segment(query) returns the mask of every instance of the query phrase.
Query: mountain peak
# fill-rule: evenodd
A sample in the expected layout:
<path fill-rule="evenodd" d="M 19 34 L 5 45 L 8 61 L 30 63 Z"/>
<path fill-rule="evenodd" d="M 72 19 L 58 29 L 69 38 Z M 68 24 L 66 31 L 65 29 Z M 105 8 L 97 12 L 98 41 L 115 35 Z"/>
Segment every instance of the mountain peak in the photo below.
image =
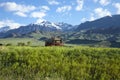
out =
<path fill-rule="evenodd" d="M 6 27 L 1 27 L 0 30 L 0 32 L 5 32 L 11 29 L 10 28 L 9 26 L 4 26 Z"/>
<path fill-rule="evenodd" d="M 34 23 L 36 24 L 40 24 L 51 23 L 51 22 L 44 20 L 43 20 L 39 22 Z"/>
<path fill-rule="evenodd" d="M 35 25 L 47 27 L 51 28 L 55 28 L 61 30 L 61 27 L 52 22 L 44 20 L 38 23 L 29 24 L 32 26 Z"/>

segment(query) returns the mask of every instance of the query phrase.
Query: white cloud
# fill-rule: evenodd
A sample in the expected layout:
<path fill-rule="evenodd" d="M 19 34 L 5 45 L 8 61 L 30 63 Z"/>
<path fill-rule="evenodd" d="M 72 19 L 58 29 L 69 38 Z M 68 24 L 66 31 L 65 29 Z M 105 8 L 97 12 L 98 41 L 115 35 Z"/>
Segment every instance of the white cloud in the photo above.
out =
<path fill-rule="evenodd" d="M 94 21 L 96 19 L 94 15 L 96 14 L 91 13 L 89 18 L 86 18 L 86 21 Z"/>
<path fill-rule="evenodd" d="M 89 18 L 85 18 L 85 17 L 81 19 L 81 21 L 82 23 L 88 21 L 94 21 L 95 19 L 94 14 L 91 13 Z"/>
<path fill-rule="evenodd" d="M 95 19 L 94 15 L 93 17 L 92 15 L 89 20 L 90 21 L 94 21 Z"/>
<path fill-rule="evenodd" d="M 0 21 L 0 27 L 9 26 L 10 26 L 11 29 L 17 28 L 21 26 L 22 25 L 11 20 L 2 20 L 4 21 Z"/>
<path fill-rule="evenodd" d="M 0 7 L 3 7 L 5 10 L 14 12 L 14 13 L 22 17 L 25 17 L 25 13 L 35 10 L 37 8 L 35 6 L 27 5 L 16 4 L 15 2 L 5 2 L 7 3 L 2 3 L 1 2 Z M 21 16 L 21 15 L 22 15 L 23 16 Z"/>
<path fill-rule="evenodd" d="M 28 16 L 24 13 L 20 12 L 16 12 L 13 14 L 15 14 L 22 17 L 26 17 Z"/>
<path fill-rule="evenodd" d="M 81 21 L 83 24 L 86 20 L 87 22 L 87 17 L 86 19 L 85 17 L 81 19 Z"/>
<path fill-rule="evenodd" d="M 34 6 L 29 6 L 31 5 L 26 6 L 26 5 L 17 4 L 14 2 L 7 2 L 5 3 L 1 3 L 0 6 L 5 8 L 6 10 L 10 11 L 14 11 L 25 12 L 29 12 L 33 10 L 35 10 L 36 7 Z"/>
<path fill-rule="evenodd" d="M 111 0 L 93 0 L 95 3 L 98 2 L 103 6 L 105 6 L 109 4 L 110 4 Z"/>
<path fill-rule="evenodd" d="M 107 16 L 111 16 L 111 12 L 106 9 L 100 8 L 96 8 L 94 11 L 95 15 L 96 15 L 100 18 L 101 17 Z"/>
<path fill-rule="evenodd" d="M 42 23 L 40 22 L 45 21 L 44 17 L 45 17 L 47 13 L 45 13 L 51 9 L 47 6 L 40 6 L 40 11 L 35 11 L 30 14 L 30 17 L 35 18 L 37 19 L 35 23 Z"/>
<path fill-rule="evenodd" d="M 42 6 L 42 9 L 46 10 L 50 10 L 51 9 L 47 6 Z"/>
<path fill-rule="evenodd" d="M 69 11 L 73 8 L 71 6 L 65 5 L 67 6 L 59 7 L 57 8 L 56 12 L 64 12 Z"/>
<path fill-rule="evenodd" d="M 104 6 L 108 5 L 110 2 L 110 0 L 100 0 L 99 3 Z"/>
<path fill-rule="evenodd" d="M 50 10 L 51 9 L 47 6 L 41 6 L 40 9 L 41 12 L 45 12 Z"/>
<path fill-rule="evenodd" d="M 89 21 L 94 21 L 96 18 L 95 19 L 94 14 L 91 13 Z"/>
<path fill-rule="evenodd" d="M 77 5 L 76 10 L 78 11 L 82 10 L 84 2 L 84 0 L 77 0 Z"/>
<path fill-rule="evenodd" d="M 91 13 L 89 18 L 85 18 L 85 17 L 81 19 L 81 22 L 90 21 L 94 21 L 96 19 L 106 16 L 111 16 L 111 12 L 106 9 L 100 8 L 96 8 L 94 11 L 94 13 Z"/>
<path fill-rule="evenodd" d="M 0 29 L 2 26 L 3 28 L 5 24 L 4 21 L 0 21 Z"/>
<path fill-rule="evenodd" d="M 116 3 L 112 5 L 116 8 L 117 8 L 117 14 L 120 14 L 120 3 Z"/>
<path fill-rule="evenodd" d="M 48 3 L 51 5 L 59 5 L 60 3 L 58 1 L 54 0 L 48 0 Z"/>
<path fill-rule="evenodd" d="M 46 13 L 42 12 L 32 12 L 31 15 L 31 17 L 36 18 L 40 18 L 41 19 L 46 16 Z"/>

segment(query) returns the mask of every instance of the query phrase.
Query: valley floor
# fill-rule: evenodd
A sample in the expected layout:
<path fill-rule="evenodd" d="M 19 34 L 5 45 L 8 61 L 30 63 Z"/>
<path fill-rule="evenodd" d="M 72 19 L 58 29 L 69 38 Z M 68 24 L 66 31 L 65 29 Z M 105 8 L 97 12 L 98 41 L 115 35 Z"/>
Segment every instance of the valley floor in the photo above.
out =
<path fill-rule="evenodd" d="M 63 40 L 64 44 L 64 46 L 83 46 L 98 47 L 107 47 L 116 48 L 120 48 L 120 41 L 106 41 L 102 40 L 104 41 L 93 40 L 79 39 L 69 39 L 67 40 Z M 4 38 L 0 39 L 0 44 L 4 45 L 5 47 L 5 45 L 8 46 L 19 46 L 20 43 L 24 44 L 21 46 L 45 46 L 45 42 L 44 38 L 46 37 L 42 37 L 38 38 L 40 37 L 34 38 L 30 38 L 24 37 L 26 38 Z"/>

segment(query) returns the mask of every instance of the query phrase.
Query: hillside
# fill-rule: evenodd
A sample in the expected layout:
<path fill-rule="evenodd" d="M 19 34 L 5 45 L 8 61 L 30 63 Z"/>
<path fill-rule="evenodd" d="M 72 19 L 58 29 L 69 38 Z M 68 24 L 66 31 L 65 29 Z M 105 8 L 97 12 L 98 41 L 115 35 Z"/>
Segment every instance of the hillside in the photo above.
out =
<path fill-rule="evenodd" d="M 120 24 L 119 20 L 120 22 L 120 15 L 115 15 L 111 16 L 107 16 L 93 21 L 88 21 L 79 25 L 78 26 L 76 30 L 71 34 L 68 34 L 70 40 L 68 41 L 67 42 L 67 43 L 76 44 L 87 44 L 85 43 L 96 45 L 94 44 L 100 45 L 98 44 L 104 45 L 108 45 L 112 47 L 114 46 L 119 47 L 120 47 Z M 92 43 L 93 42 L 95 43 Z"/>
<path fill-rule="evenodd" d="M 77 30 L 76 28 L 77 31 L 84 30 L 97 29 L 106 29 L 111 27 L 115 27 L 116 28 L 120 27 L 120 21 L 119 23 L 120 19 L 120 15 L 115 15 L 111 16 L 107 16 L 93 21 L 88 21 L 84 23 L 82 23 L 79 25 L 78 26 Z"/>

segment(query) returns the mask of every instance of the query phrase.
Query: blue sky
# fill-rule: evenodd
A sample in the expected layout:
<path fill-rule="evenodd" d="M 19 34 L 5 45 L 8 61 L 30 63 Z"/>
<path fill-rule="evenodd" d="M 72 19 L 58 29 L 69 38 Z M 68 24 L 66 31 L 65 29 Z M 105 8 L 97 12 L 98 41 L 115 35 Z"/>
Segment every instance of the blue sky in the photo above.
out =
<path fill-rule="evenodd" d="M 22 25 L 26 25 L 32 23 L 39 23 L 44 20 L 46 20 L 52 22 L 63 22 L 75 25 L 77 25 L 86 21 L 92 21 L 99 18 L 106 16 L 112 16 L 110 15 L 120 14 L 120 0 L 0 0 L 0 27 L 7 26 L 9 25 L 12 28 L 16 28 Z"/>

